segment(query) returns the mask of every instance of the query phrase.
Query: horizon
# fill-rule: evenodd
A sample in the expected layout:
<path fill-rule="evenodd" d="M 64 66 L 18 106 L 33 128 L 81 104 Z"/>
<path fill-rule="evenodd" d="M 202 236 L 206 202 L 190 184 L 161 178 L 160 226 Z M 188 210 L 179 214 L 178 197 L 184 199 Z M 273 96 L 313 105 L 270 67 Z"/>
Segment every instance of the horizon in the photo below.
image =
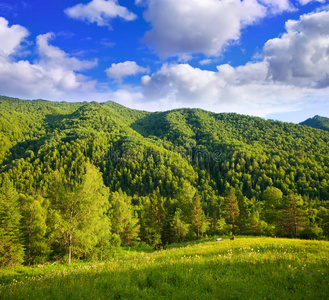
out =
<path fill-rule="evenodd" d="M 128 108 L 153 112 L 185 108 L 198 108 L 217 113 L 231 112 L 286 122 L 299 123 L 317 115 L 329 118 L 329 6 L 326 0 L 243 0 L 134 0 L 73 0 L 69 2 L 62 0 L 51 3 L 38 0 L 32 2 L 4 0 L 0 2 L 0 94 L 25 100 L 42 99 L 59 102 L 101 102 L 112 101 Z"/>
<path fill-rule="evenodd" d="M 131 108 L 122 104 L 119 103 L 113 100 L 106 100 L 102 102 L 95 101 L 91 100 L 92 101 L 63 101 L 44 99 L 39 98 L 37 99 L 24 99 L 2 95 L 0 95 L 0 100 L 1 102 L 1 97 L 7 98 L 11 98 L 16 100 L 25 101 L 43 101 L 57 103 L 79 103 L 83 104 L 86 102 L 89 104 L 93 102 L 95 102 L 101 104 L 105 104 L 109 102 L 111 102 L 129 109 L 134 110 L 141 111 L 149 113 L 155 113 L 168 112 L 176 110 L 189 109 L 198 109 L 203 110 L 210 113 L 221 114 L 233 114 L 235 113 L 239 115 L 246 116 L 254 117 L 263 119 L 267 121 L 271 120 L 272 121 L 276 121 L 286 123 L 293 123 L 297 125 L 302 125 L 299 123 L 302 123 L 310 119 L 314 119 L 315 117 L 319 117 L 323 118 L 324 116 L 318 114 L 308 117 L 300 122 L 296 123 L 291 121 L 284 121 L 276 119 L 263 117 L 249 114 L 237 113 L 233 111 L 225 112 L 217 112 L 197 107 L 184 107 L 176 108 L 165 110 L 153 111 L 145 109 L 141 109 Z"/>

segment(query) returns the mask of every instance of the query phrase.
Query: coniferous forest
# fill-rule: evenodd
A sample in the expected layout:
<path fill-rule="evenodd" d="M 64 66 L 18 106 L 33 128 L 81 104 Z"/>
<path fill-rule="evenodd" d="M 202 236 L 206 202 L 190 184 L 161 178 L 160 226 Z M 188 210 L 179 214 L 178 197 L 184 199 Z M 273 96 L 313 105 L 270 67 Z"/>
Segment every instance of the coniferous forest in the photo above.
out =
<path fill-rule="evenodd" d="M 77 259 L 92 260 L 106 260 L 119 245 L 142 243 L 152 245 L 194 240 L 207 236 L 240 235 L 259 235 L 311 239 L 329 239 L 329 131 L 304 126 L 231 113 L 218 114 L 198 109 L 182 109 L 153 113 L 129 109 L 113 102 L 99 103 L 93 102 L 73 103 L 38 100 L 31 101 L 0 97 L 0 266 L 41 263 L 47 261 L 65 260 L 69 262 Z"/>

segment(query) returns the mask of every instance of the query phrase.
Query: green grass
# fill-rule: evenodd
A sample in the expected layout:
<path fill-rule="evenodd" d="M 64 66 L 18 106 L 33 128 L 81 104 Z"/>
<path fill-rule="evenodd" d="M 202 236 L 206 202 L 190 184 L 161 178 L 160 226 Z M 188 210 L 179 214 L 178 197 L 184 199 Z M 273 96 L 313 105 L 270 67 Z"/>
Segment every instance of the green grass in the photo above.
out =
<path fill-rule="evenodd" d="M 34 267 L 22 267 L 15 269 L 0 269 L 0 299 L 7 299 L 322 299 L 329 299 L 329 242 L 265 238 L 238 237 L 235 241 L 225 240 L 221 242 L 205 241 L 188 245 L 173 245 L 166 250 L 156 251 L 126 250 L 119 256 L 105 263 L 62 265 L 47 265 L 42 268 Z"/>

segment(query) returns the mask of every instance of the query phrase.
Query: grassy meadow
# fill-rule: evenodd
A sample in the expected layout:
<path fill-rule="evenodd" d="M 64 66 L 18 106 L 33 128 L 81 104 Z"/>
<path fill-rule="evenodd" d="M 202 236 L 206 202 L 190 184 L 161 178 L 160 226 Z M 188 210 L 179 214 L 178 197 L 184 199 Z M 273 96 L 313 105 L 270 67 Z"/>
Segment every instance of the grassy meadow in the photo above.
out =
<path fill-rule="evenodd" d="M 138 247 L 124 250 L 109 261 L 96 263 L 76 263 L 71 265 L 63 264 L 28 267 L 8 268 L 0 270 L 0 299 L 138 299 L 322 299 L 329 299 L 329 241 L 316 241 L 244 237 L 237 237 L 233 242 L 228 239 L 217 243 L 212 239 L 204 240 L 198 243 L 170 245 L 167 250 L 154 251 L 151 247 Z"/>

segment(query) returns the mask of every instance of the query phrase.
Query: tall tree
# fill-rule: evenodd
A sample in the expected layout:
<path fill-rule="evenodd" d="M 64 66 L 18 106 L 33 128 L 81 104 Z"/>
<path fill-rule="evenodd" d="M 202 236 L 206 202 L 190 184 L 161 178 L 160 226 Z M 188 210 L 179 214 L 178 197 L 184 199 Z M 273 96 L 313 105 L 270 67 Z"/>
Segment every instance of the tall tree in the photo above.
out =
<path fill-rule="evenodd" d="M 226 193 L 225 198 L 224 196 L 224 201 L 222 209 L 223 214 L 225 219 L 227 223 L 232 225 L 232 234 L 235 235 L 236 231 L 236 225 L 238 221 L 239 214 L 240 212 L 237 199 L 235 192 L 235 189 L 231 186 Z"/>
<path fill-rule="evenodd" d="M 210 207 L 209 226 L 209 231 L 211 235 L 214 235 L 218 233 L 218 222 L 219 218 L 220 206 L 218 202 L 218 197 L 214 196 L 211 199 L 210 203 Z"/>
<path fill-rule="evenodd" d="M 161 243 L 161 234 L 162 230 L 161 219 L 157 218 L 162 216 L 158 212 L 156 202 L 150 197 L 146 196 L 144 197 L 139 197 L 139 210 L 140 236 L 141 240 L 153 245 L 156 244 Z M 157 199 L 161 201 L 161 198 Z"/>
<path fill-rule="evenodd" d="M 239 228 L 239 231 L 241 234 L 246 233 L 249 231 L 249 225 L 251 221 L 251 211 L 252 203 L 248 198 L 244 196 L 240 190 L 236 192 L 239 210 L 239 215 L 238 219 L 237 224 Z"/>
<path fill-rule="evenodd" d="M 169 244 L 173 242 L 174 240 L 174 212 L 174 201 L 170 198 L 166 197 L 164 201 L 164 217 L 162 229 L 162 234 L 161 239 L 163 244 Z"/>
<path fill-rule="evenodd" d="M 202 234 L 205 232 L 207 228 L 207 224 L 205 216 L 202 207 L 201 202 L 201 198 L 199 194 L 196 194 L 193 199 L 192 206 L 191 217 L 191 221 L 190 221 L 194 231 L 196 232 L 197 239 L 199 240 L 200 238 L 200 234 Z"/>
<path fill-rule="evenodd" d="M 180 209 L 177 209 L 175 213 L 173 218 L 174 228 L 176 235 L 176 240 L 179 242 L 183 242 L 188 232 L 189 224 L 185 223 L 182 219 L 181 214 L 182 216 L 182 213 Z"/>
<path fill-rule="evenodd" d="M 109 203 L 110 201 L 110 207 L 109 213 L 112 225 L 111 232 L 120 236 L 121 240 L 121 244 L 127 243 L 129 244 L 133 241 L 138 239 L 139 229 L 140 226 L 138 224 L 139 220 L 135 217 L 133 209 L 131 203 L 131 197 L 127 196 L 120 188 L 119 192 L 115 192 L 110 194 Z"/>
<path fill-rule="evenodd" d="M 109 194 L 108 189 L 103 183 L 101 174 L 96 167 L 89 163 L 85 164 L 85 173 L 81 182 L 74 185 L 66 183 L 64 176 L 60 176 L 59 172 L 55 171 L 53 181 L 49 196 L 50 200 L 50 204 L 53 211 L 53 221 L 54 231 L 52 235 L 54 241 L 63 246 L 68 255 L 68 263 L 72 263 L 72 255 L 74 254 L 79 257 L 87 256 L 92 253 L 93 249 L 104 237 L 109 238 L 110 225 L 108 216 L 106 214 L 109 207 L 108 198 Z"/>
<path fill-rule="evenodd" d="M 264 204 L 263 213 L 265 221 L 269 224 L 274 224 L 276 221 L 278 217 L 278 212 L 282 205 L 283 194 L 281 190 L 277 188 L 272 186 L 273 187 L 267 187 L 265 191 L 263 193 L 263 198 Z"/>
<path fill-rule="evenodd" d="M 20 228 L 20 224 L 21 216 L 18 203 L 18 194 L 14 188 L 12 183 L 6 175 L 0 188 L 0 266 L 12 266 L 23 263 L 24 257 L 24 251 L 22 243 L 21 233 Z"/>
<path fill-rule="evenodd" d="M 285 198 L 283 203 L 283 207 L 281 211 L 281 216 L 280 223 L 283 234 L 289 237 L 293 237 L 297 238 L 299 234 L 308 224 L 307 213 L 303 201 L 302 197 L 297 195 L 291 194 Z"/>
<path fill-rule="evenodd" d="M 44 203 L 47 202 L 42 197 L 38 196 L 37 197 L 27 196 L 20 194 L 19 196 L 19 200 L 22 217 L 21 223 L 22 225 L 22 233 L 24 242 L 25 252 L 25 263 L 39 263 L 44 261 L 47 257 L 50 252 L 48 241 L 46 237 L 47 229 L 47 213 L 48 205 Z"/>

